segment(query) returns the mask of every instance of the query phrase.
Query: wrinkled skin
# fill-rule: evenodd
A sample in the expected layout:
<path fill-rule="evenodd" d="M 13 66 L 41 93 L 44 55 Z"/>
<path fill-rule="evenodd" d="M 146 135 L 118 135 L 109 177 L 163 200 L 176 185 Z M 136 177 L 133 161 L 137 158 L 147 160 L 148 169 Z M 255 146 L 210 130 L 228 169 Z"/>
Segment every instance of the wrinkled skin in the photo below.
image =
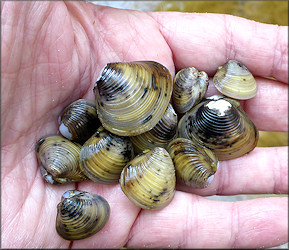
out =
<path fill-rule="evenodd" d="M 153 13 L 113 9 L 82 2 L 2 2 L 2 41 L 1 98 L 2 208 L 2 247 L 31 248 L 60 248 L 145 247 L 164 248 L 168 247 L 195 248 L 272 247 L 288 242 L 288 197 L 262 198 L 236 202 L 225 202 L 209 200 L 202 196 L 217 194 L 222 195 L 247 194 L 288 194 L 287 147 L 257 148 L 249 154 L 237 159 L 222 162 L 211 185 L 203 190 L 195 190 L 179 186 L 172 203 L 160 211 L 144 211 L 133 205 L 122 192 L 119 185 L 106 186 L 88 181 L 54 187 L 44 182 L 39 171 L 35 154 L 35 143 L 42 136 L 57 133 L 57 116 L 64 107 L 78 98 L 94 99 L 92 89 L 101 69 L 110 61 L 155 60 L 166 66 L 173 76 L 178 69 L 190 66 L 206 71 L 210 76 L 229 59 L 236 59 L 245 64 L 256 77 L 259 89 L 256 97 L 241 104 L 260 130 L 286 131 L 288 126 L 287 104 L 288 76 L 288 56 L 287 27 L 259 23 L 232 16 L 211 14 Z M 102 195 L 111 204 L 111 217 L 103 230 L 89 238 L 72 242 L 62 239 L 55 231 L 56 207 L 63 193 L 74 188 Z M 207 95 L 218 93 L 211 84 Z M 268 76 L 275 77 L 276 81 L 263 78 Z"/>

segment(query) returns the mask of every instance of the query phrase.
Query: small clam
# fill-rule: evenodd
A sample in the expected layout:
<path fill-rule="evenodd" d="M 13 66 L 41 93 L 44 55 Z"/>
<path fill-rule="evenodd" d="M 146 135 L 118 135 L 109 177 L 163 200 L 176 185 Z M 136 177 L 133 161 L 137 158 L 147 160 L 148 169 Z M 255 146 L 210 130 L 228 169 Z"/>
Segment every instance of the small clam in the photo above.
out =
<path fill-rule="evenodd" d="M 150 61 L 137 61 L 139 62 L 120 63 L 110 63 L 105 66 L 95 85 L 94 90 L 99 118 L 104 128 L 113 133 L 122 136 L 134 136 L 146 132 L 155 126 L 159 121 L 163 115 L 169 103 L 172 91 L 172 80 L 169 71 L 162 65 L 156 62 Z"/>
<path fill-rule="evenodd" d="M 190 186 L 194 188 L 205 188 L 212 182 L 214 175 L 217 170 L 218 166 L 218 161 L 216 157 L 212 151 L 206 147 L 202 147 L 198 145 L 193 143 L 190 139 L 178 138 L 171 142 L 168 146 L 168 151 L 174 163 L 175 168 L 176 172 L 177 181 L 186 185 Z"/>
<path fill-rule="evenodd" d="M 151 150 L 146 150 L 137 156 L 125 166 L 121 174 L 120 181 L 121 189 L 130 200 L 136 205 L 144 209 L 160 209 L 168 205 L 174 196 L 176 179 L 174 165 L 168 153 L 164 148 L 157 147 Z"/>
<path fill-rule="evenodd" d="M 97 116 L 96 106 L 95 102 L 89 100 L 83 99 L 79 99 L 67 106 L 62 112 L 59 117 L 59 125 L 60 123 L 59 129 L 60 133 L 66 138 L 70 140 L 83 142 L 87 140 L 96 130 L 101 124 Z"/>
<path fill-rule="evenodd" d="M 177 122 L 178 124 L 177 116 L 171 104 L 169 104 L 163 116 L 156 126 L 155 126 L 150 130 L 142 134 L 135 136 L 130 137 L 132 144 L 133 144 L 135 153 L 139 154 L 140 153 L 146 149 L 152 149 L 155 147 L 163 147 L 165 148 L 170 141 L 175 137 L 177 129 Z"/>
<path fill-rule="evenodd" d="M 86 238 L 96 233 L 102 229 L 108 221 L 110 214 L 110 207 L 108 203 L 104 198 L 100 196 L 95 194 L 91 194 L 87 192 L 76 190 L 69 190 L 63 194 L 60 202 L 57 207 L 56 230 L 61 237 L 67 240 L 78 240 Z"/>
<path fill-rule="evenodd" d="M 257 94 L 257 85 L 255 80 L 253 76 L 250 71 L 246 67 L 246 66 L 239 62 L 235 60 L 230 60 L 224 65 L 219 67 L 216 73 L 213 78 L 213 82 L 215 86 L 220 92 L 226 96 L 237 99 L 244 100 L 252 98 Z"/>
<path fill-rule="evenodd" d="M 51 184 L 62 184 L 73 181 L 80 181 L 88 179 L 82 172 L 79 167 L 79 156 L 81 148 L 81 145 L 77 143 L 74 143 L 61 136 L 47 136 L 42 138 L 37 142 L 36 147 L 36 154 L 40 166 L 40 170 L 43 177 L 45 181 Z"/>
<path fill-rule="evenodd" d="M 174 78 L 174 83 L 172 97 L 173 102 L 175 110 L 179 113 L 184 113 L 190 110 L 191 108 L 202 100 L 206 92 L 208 87 L 209 81 L 208 75 L 203 71 L 199 71 L 193 67 L 188 67 L 190 68 L 185 68 L 177 72 Z"/>
<path fill-rule="evenodd" d="M 215 154 L 219 160 L 227 160 L 239 157 L 253 150 L 257 144 L 259 136 L 258 130 L 254 124 L 243 110 L 238 101 L 219 96 L 213 96 L 213 97 L 205 99 L 194 107 L 194 108 L 184 115 L 179 122 L 178 129 L 178 137 L 190 139 L 194 142 L 211 149 Z"/>
<path fill-rule="evenodd" d="M 95 182 L 106 184 L 111 184 L 118 183 L 121 171 L 125 166 L 133 157 L 133 146 L 128 137 L 124 137 L 113 134 L 106 130 L 101 126 L 97 131 L 91 138 L 86 141 L 82 147 L 80 154 L 80 167 L 84 174 L 89 178 Z"/>

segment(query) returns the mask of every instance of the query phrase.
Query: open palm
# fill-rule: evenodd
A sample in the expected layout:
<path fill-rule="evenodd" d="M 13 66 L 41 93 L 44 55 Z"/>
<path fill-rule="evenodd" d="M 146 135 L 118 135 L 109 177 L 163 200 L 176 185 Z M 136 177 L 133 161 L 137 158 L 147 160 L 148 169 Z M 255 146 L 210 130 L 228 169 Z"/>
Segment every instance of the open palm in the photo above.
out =
<path fill-rule="evenodd" d="M 287 28 L 262 24 L 231 16 L 210 14 L 150 13 L 115 9 L 97 6 L 83 2 L 2 2 L 2 87 L 1 118 L 2 134 L 1 143 L 2 165 L 2 247 L 76 248 L 129 247 L 182 247 L 218 247 L 268 247 L 288 242 L 288 218 L 287 197 L 266 198 L 239 202 L 220 202 L 207 199 L 201 196 L 217 194 L 224 195 L 256 193 L 271 193 L 286 194 L 288 190 L 287 147 L 273 148 L 257 148 L 246 156 L 233 160 L 221 162 L 212 184 L 204 190 L 195 190 L 179 186 L 172 203 L 160 211 L 143 211 L 130 202 L 122 192 L 119 185 L 101 185 L 91 181 L 55 186 L 45 183 L 40 175 L 35 154 L 35 142 L 43 136 L 58 133 L 57 118 L 62 109 L 73 101 L 80 98 L 94 99 L 93 86 L 101 70 L 108 62 L 119 61 L 152 60 L 162 63 L 169 69 L 172 75 L 179 69 L 192 66 L 205 71 L 212 76 L 218 67 L 230 59 L 236 59 L 244 63 L 255 74 L 259 89 L 257 96 L 241 104 L 260 130 L 286 131 L 288 124 L 287 108 L 288 58 Z M 103 230 L 89 238 L 72 242 L 62 239 L 55 231 L 56 207 L 64 192 L 71 189 L 78 189 L 101 195 L 107 199 L 111 207 L 111 216 Z M 214 87 L 210 85 L 208 96 L 216 92 Z M 263 78 L 268 76 L 275 77 L 276 81 Z"/>

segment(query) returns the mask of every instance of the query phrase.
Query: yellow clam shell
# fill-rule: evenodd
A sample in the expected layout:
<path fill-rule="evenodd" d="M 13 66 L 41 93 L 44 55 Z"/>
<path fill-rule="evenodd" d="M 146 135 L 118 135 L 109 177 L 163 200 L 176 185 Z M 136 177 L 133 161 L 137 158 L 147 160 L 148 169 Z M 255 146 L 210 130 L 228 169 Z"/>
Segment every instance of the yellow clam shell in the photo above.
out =
<path fill-rule="evenodd" d="M 194 188 L 205 188 L 212 182 L 214 175 L 217 170 L 218 166 L 218 161 L 216 157 L 213 152 L 209 149 L 201 146 L 192 142 L 191 140 L 182 138 L 178 138 L 170 142 L 168 146 L 168 151 L 174 163 L 175 168 L 176 172 L 177 181 L 184 184 L 190 186 Z"/>
<path fill-rule="evenodd" d="M 94 90 L 99 118 L 104 128 L 113 133 L 122 136 L 134 136 L 145 132 L 153 128 L 159 121 L 163 115 L 169 103 L 172 92 L 172 78 L 167 68 L 157 62 L 151 61 L 139 61 L 123 63 L 120 62 L 107 64 L 102 71 L 100 76 L 95 85 Z"/>
<path fill-rule="evenodd" d="M 213 82 L 216 88 L 224 95 L 235 99 L 244 100 L 252 98 L 257 94 L 257 85 L 255 80 L 253 76 L 246 66 L 239 62 L 235 60 L 230 60 L 224 65 L 219 67 L 216 73 L 213 78 Z"/>
<path fill-rule="evenodd" d="M 81 145 L 77 143 L 74 143 L 61 136 L 54 135 L 56 136 L 47 136 L 39 139 L 36 145 L 36 154 L 40 166 L 40 170 L 43 178 L 47 183 L 54 184 L 63 184 L 69 182 L 86 180 L 87 178 L 82 172 L 79 166 L 79 156 L 81 148 Z"/>
<path fill-rule="evenodd" d="M 174 196 L 176 180 L 173 162 L 168 153 L 164 148 L 157 147 L 151 150 L 147 150 L 137 156 L 125 166 L 121 174 L 120 181 L 121 189 L 130 200 L 136 205 L 144 209 L 160 209 L 168 205 Z"/>
<path fill-rule="evenodd" d="M 121 172 L 125 166 L 134 156 L 132 143 L 128 137 L 124 137 L 113 134 L 106 130 L 101 126 L 96 133 L 91 136 L 84 144 L 81 149 L 80 154 L 80 168 L 87 177 L 95 182 L 106 184 L 111 184 L 118 183 Z"/>

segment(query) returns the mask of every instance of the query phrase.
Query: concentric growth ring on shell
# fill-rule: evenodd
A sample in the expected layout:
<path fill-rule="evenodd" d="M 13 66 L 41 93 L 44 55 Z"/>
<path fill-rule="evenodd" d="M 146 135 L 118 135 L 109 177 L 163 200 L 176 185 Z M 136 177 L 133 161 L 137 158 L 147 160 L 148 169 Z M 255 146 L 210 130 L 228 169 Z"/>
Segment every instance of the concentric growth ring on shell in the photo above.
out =
<path fill-rule="evenodd" d="M 152 149 L 155 147 L 163 147 L 165 148 L 170 141 L 176 136 L 177 126 L 178 121 L 177 119 L 177 115 L 174 110 L 171 104 L 169 104 L 163 116 L 156 126 L 155 126 L 150 130 L 146 132 L 139 135 L 130 137 L 132 143 L 137 154 L 142 152 L 144 150 L 148 149 Z"/>
<path fill-rule="evenodd" d="M 111 133 L 106 130 L 101 126 L 91 138 L 86 141 L 82 147 L 80 153 L 79 162 L 80 160 L 80 168 L 87 177 L 95 182 L 106 184 L 111 184 L 118 183 L 120 175 L 122 170 L 125 166 L 133 157 L 133 147 L 129 137 L 124 137 L 115 135 Z"/>
<path fill-rule="evenodd" d="M 36 155 L 39 163 L 40 171 L 42 176 L 45 181 L 51 184 L 62 184 L 73 181 L 79 181 L 86 180 L 87 178 L 80 169 L 79 164 L 79 154 L 81 149 L 81 145 L 73 142 L 61 136 L 55 135 L 53 136 L 46 136 L 38 140 L 36 144 Z"/>
<path fill-rule="evenodd" d="M 104 198 L 100 196 L 95 194 L 91 194 L 87 192 L 76 190 L 69 190 L 64 193 L 61 200 L 57 207 L 56 229 L 59 235 L 65 239 L 70 240 L 77 240 L 86 238 L 94 234 L 103 228 L 107 222 L 109 218 L 110 214 L 110 207 L 108 203 Z"/>
<path fill-rule="evenodd" d="M 94 91 L 96 98 L 96 102 L 99 118 L 104 128 L 115 134 L 123 136 L 131 136 L 143 133 L 154 127 L 159 121 L 163 115 L 169 103 L 172 92 L 172 79 L 168 70 L 162 65 L 156 62 L 150 61 L 139 61 L 128 63 L 109 63 L 103 70 L 95 86 Z"/>
<path fill-rule="evenodd" d="M 223 112 L 218 109 L 214 109 L 213 106 L 208 106 L 209 103 L 224 102 L 229 102 L 222 100 L 215 101 L 217 102 L 211 101 L 206 105 L 202 105 L 196 112 L 196 117 L 194 125 L 198 131 L 205 131 L 210 134 L 214 135 L 219 136 L 225 133 L 227 134 L 234 133 L 235 129 L 239 129 L 240 124 L 239 120 L 240 118 L 237 113 L 236 109 L 232 108 L 232 106 L 225 106 L 228 108 Z"/>
<path fill-rule="evenodd" d="M 240 104 L 235 100 L 225 97 L 218 96 L 215 98 L 209 98 L 204 100 L 183 116 L 179 122 L 178 129 L 178 137 L 190 139 L 196 143 L 211 149 L 216 155 L 219 160 L 227 160 L 239 157 L 253 150 L 257 144 L 258 138 L 258 131 L 256 127 L 240 106 Z"/>
<path fill-rule="evenodd" d="M 179 113 L 184 113 L 190 110 L 194 106 L 202 100 L 206 92 L 208 87 L 209 81 L 208 75 L 203 71 L 199 72 L 196 68 L 192 67 L 188 67 L 178 71 L 174 78 L 174 83 L 172 97 L 173 102 L 175 110 Z"/>
<path fill-rule="evenodd" d="M 240 62 L 233 60 L 229 60 L 227 63 L 219 67 L 216 73 L 213 78 L 213 82 L 216 88 L 223 94 L 229 97 L 241 100 L 246 100 L 252 98 L 256 95 L 258 90 L 256 82 L 254 77 L 247 67 Z"/>
<path fill-rule="evenodd" d="M 160 209 L 168 205 L 174 196 L 176 180 L 174 165 L 167 151 L 163 148 L 159 147 L 155 147 L 154 149 L 145 151 L 137 156 L 126 165 L 121 174 L 120 181 L 121 189 L 130 200 L 136 205 L 144 209 Z"/>
<path fill-rule="evenodd" d="M 205 188 L 212 182 L 214 175 L 217 170 L 218 166 L 218 161 L 216 157 L 212 151 L 207 148 L 198 145 L 188 139 L 181 138 L 177 138 L 170 142 L 168 146 L 168 151 L 174 163 L 176 173 L 177 181 L 183 184 L 190 186 L 194 188 Z"/>

